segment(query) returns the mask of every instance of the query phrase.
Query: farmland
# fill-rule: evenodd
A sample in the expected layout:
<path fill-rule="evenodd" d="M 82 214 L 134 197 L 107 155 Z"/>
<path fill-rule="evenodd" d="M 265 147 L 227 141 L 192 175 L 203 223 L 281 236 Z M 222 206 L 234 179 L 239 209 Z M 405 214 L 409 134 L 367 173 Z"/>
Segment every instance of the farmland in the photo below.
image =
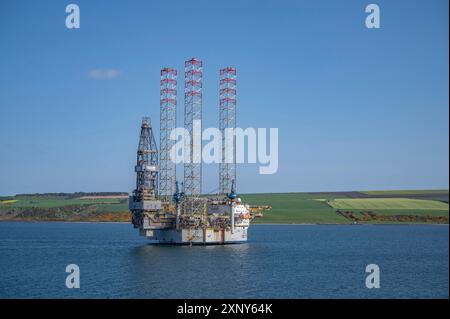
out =
<path fill-rule="evenodd" d="M 269 205 L 271 209 L 263 211 L 263 216 L 255 219 L 253 223 L 298 224 L 323 224 L 372 223 L 448 223 L 449 212 L 448 199 L 448 191 L 439 190 L 409 191 L 342 192 L 294 193 L 241 194 L 243 201 L 252 205 Z M 32 194 L 4 197 L 0 198 L 0 220 L 53 221 L 118 221 L 126 222 L 130 220 L 127 200 L 122 193 L 116 195 L 110 194 L 102 196 L 101 193 L 91 196 L 85 193 L 75 194 Z"/>
<path fill-rule="evenodd" d="M 71 194 L 63 195 L 55 194 L 46 195 L 31 194 L 27 195 L 18 195 L 11 198 L 4 198 L 0 200 L 0 220 L 15 220 L 38 221 L 128 221 L 130 217 L 127 207 L 127 198 L 123 198 L 123 195 L 99 197 L 86 198 L 85 196 L 75 197 Z"/>
<path fill-rule="evenodd" d="M 448 190 L 383 190 L 379 191 L 366 191 L 360 192 L 369 195 L 424 195 L 429 194 L 433 195 L 440 194 L 448 195 Z"/>
<path fill-rule="evenodd" d="M 19 208 L 24 207 L 51 208 L 67 206 L 72 205 L 92 205 L 105 206 L 107 209 L 120 210 L 126 209 L 127 200 L 118 198 L 98 198 L 94 199 L 74 198 L 63 198 L 55 197 L 45 198 L 29 196 L 19 196 L 12 202 L 10 206 Z M 6 200 L 4 204 L 9 204 Z"/>
<path fill-rule="evenodd" d="M 372 198 L 358 199 L 338 198 L 326 202 L 330 205 L 330 206 L 337 209 L 358 210 L 408 210 L 412 211 L 419 210 L 439 210 L 448 211 L 448 204 L 439 201 L 429 200 L 420 200 L 405 198 Z"/>
<path fill-rule="evenodd" d="M 332 223 L 346 223 L 346 219 L 340 215 L 336 214 L 336 210 L 331 207 L 324 202 L 316 199 L 322 199 L 324 196 L 316 195 L 310 195 L 306 193 L 285 193 L 273 194 L 246 194 L 242 195 L 242 200 L 252 205 L 269 205 L 273 208 L 263 212 L 263 218 L 256 218 L 253 223 L 287 223 L 291 224 L 304 223 L 317 223 L 321 224 Z M 334 195 L 328 199 L 335 198 Z"/>

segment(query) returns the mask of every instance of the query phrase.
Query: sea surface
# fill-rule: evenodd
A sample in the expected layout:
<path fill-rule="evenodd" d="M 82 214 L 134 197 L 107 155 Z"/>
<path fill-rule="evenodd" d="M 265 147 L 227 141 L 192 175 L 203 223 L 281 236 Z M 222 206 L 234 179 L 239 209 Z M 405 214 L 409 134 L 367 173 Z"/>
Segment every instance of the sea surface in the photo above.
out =
<path fill-rule="evenodd" d="M 254 225 L 249 229 L 249 243 L 221 246 L 171 246 L 151 245 L 128 224 L 116 223 L 35 223 L 1 222 L 0 227 L 0 298 L 449 298 L 449 225 Z M 68 275 L 65 271 L 68 264 L 78 264 L 80 271 L 80 289 L 68 289 L 65 284 Z M 365 282 L 368 275 L 365 271 L 368 264 L 378 264 L 380 271 L 380 288 L 367 289 Z"/>

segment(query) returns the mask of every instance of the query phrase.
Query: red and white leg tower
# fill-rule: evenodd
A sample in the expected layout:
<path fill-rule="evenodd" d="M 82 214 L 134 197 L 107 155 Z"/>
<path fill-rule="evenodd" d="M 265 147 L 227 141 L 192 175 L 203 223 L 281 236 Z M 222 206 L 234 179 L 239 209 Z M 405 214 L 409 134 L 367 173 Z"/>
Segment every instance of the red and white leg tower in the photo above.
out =
<path fill-rule="evenodd" d="M 159 189 L 160 197 L 163 201 L 170 202 L 175 191 L 176 175 L 176 165 L 174 161 L 175 159 L 171 157 L 171 152 L 176 141 L 170 139 L 171 132 L 176 129 L 177 97 L 177 71 L 171 68 L 166 67 L 159 72 L 161 77 L 160 82 L 160 142 Z"/>
<path fill-rule="evenodd" d="M 202 88 L 203 68 L 202 61 L 193 58 L 185 62 L 184 95 L 184 127 L 188 135 L 185 138 L 185 152 L 184 175 L 184 191 L 187 196 L 200 196 L 202 192 L 202 143 L 201 139 L 202 125 Z"/>
<path fill-rule="evenodd" d="M 234 189 L 236 186 L 236 138 L 234 132 L 236 125 L 236 107 L 237 79 L 236 81 L 237 74 L 236 69 L 232 67 L 228 67 L 220 70 L 219 97 L 219 126 L 222 136 L 222 159 L 219 165 L 219 194 L 227 194 L 231 192 L 234 182 Z"/>

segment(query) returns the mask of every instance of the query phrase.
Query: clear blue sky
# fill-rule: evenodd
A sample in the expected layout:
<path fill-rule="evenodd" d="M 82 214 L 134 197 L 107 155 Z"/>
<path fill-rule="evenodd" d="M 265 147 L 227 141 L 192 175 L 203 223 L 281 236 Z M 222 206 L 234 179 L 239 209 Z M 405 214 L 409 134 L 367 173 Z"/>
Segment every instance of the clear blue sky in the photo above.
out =
<path fill-rule="evenodd" d="M 195 55 L 204 61 L 204 126 L 217 126 L 218 110 L 218 68 L 230 65 L 238 67 L 238 125 L 242 127 L 279 127 L 279 173 L 260 176 L 256 165 L 243 165 L 239 168 L 238 191 L 244 192 L 321 191 L 398 189 L 448 188 L 449 180 L 449 100 L 448 1 L 371 1 L 380 5 L 382 29 L 365 29 L 365 1 L 210 1 L 101 1 L 97 0 L 69 1 L 31 1 L 3 0 L 0 7 L 0 193 L 96 191 L 131 191 L 134 186 L 133 170 L 141 115 L 151 116 L 158 132 L 159 125 L 159 69 L 166 66 L 182 69 L 183 61 Z M 81 11 L 81 30 L 65 29 L 65 6 L 71 2 L 79 4 Z M 204 192 L 217 188 L 218 173 L 215 165 L 204 168 Z M 120 73 L 112 79 L 99 79 L 89 73 L 96 69 L 114 69 Z M 179 121 L 181 126 L 183 108 L 180 96 Z"/>

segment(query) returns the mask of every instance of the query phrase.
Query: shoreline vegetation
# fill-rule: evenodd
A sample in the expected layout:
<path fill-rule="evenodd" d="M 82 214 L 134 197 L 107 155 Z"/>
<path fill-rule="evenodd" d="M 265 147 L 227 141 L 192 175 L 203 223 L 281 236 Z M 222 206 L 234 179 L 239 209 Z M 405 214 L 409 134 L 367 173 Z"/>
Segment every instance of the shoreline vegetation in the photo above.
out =
<path fill-rule="evenodd" d="M 251 205 L 268 206 L 272 208 L 262 211 L 262 217 L 254 219 L 253 224 L 302 225 L 333 224 L 398 224 L 402 225 L 415 224 L 449 224 L 449 190 L 395 190 L 381 191 L 322 192 L 251 194 L 241 194 L 243 201 Z M 21 194 L 13 196 L 0 196 L 0 221 L 51 222 L 121 222 L 126 223 L 130 222 L 131 215 L 128 211 L 128 201 L 126 192 L 98 192 L 92 193 L 78 192 L 70 193 Z"/>

